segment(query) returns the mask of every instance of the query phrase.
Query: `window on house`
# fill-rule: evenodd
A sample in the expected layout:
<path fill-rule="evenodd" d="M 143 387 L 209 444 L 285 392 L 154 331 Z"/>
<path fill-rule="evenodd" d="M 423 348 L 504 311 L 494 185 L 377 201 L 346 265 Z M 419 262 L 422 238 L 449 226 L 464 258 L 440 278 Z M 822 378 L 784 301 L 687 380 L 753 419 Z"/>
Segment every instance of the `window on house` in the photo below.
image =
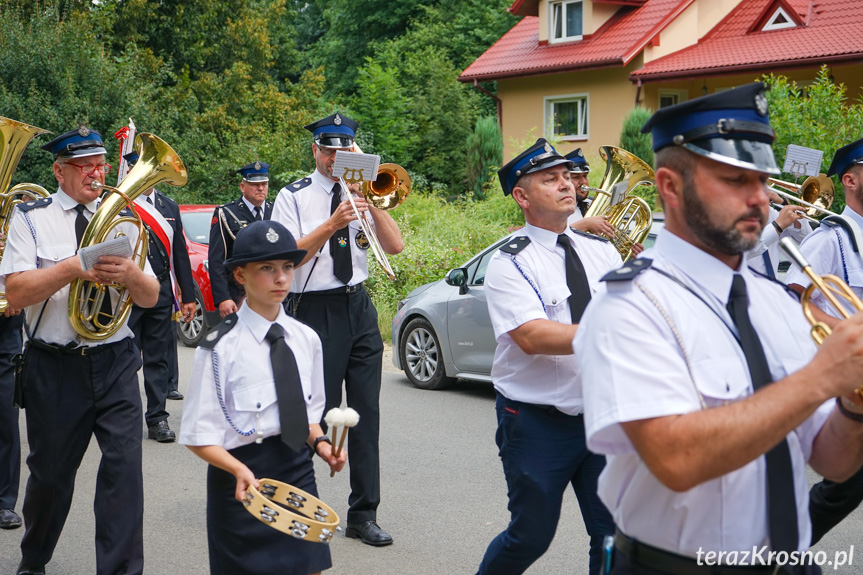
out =
<path fill-rule="evenodd" d="M 785 11 L 780 6 L 762 29 L 764 31 L 776 30 L 780 29 L 796 27 L 796 24 L 790 16 Z"/>
<path fill-rule="evenodd" d="M 688 98 L 688 92 L 685 90 L 659 90 L 658 95 L 660 109 L 686 101 Z"/>
<path fill-rule="evenodd" d="M 551 41 L 579 39 L 583 36 L 583 0 L 564 0 L 550 2 L 551 24 Z"/>
<path fill-rule="evenodd" d="M 546 98 L 546 133 L 548 138 L 571 139 L 586 139 L 588 135 L 588 100 L 587 95 L 571 95 L 552 98 Z"/>

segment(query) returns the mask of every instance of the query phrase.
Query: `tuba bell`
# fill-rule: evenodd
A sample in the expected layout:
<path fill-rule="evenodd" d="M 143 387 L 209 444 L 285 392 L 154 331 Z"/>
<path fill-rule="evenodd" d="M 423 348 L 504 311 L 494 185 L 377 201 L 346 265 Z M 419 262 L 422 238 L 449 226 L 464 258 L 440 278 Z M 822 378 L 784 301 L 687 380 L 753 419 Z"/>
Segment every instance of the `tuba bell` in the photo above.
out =
<path fill-rule="evenodd" d="M 137 214 L 133 203 L 135 198 L 150 188 L 163 182 L 175 186 L 184 186 L 188 176 L 185 166 L 175 151 L 161 139 L 151 133 L 139 133 L 136 138 L 136 149 L 140 159 L 117 187 L 105 186 L 95 181 L 91 184 L 94 190 L 103 189 L 107 191 L 84 233 L 80 248 L 92 246 L 106 241 L 112 230 L 125 223 L 131 223 L 138 228 L 138 237 L 132 257 L 143 271 L 146 264 L 148 247 L 148 235 L 141 219 Z M 86 281 L 79 278 L 72 282 L 68 303 L 68 314 L 73 328 L 84 338 L 91 341 L 99 341 L 110 337 L 125 324 L 133 303 L 125 286 L 116 284 L 109 285 Z M 110 297 L 108 287 L 115 288 L 119 293 L 118 302 L 109 315 L 100 311 L 105 297 Z M 126 234 L 119 230 L 113 237 L 121 237 Z M 131 215 L 121 214 L 127 208 L 131 211 Z"/>
<path fill-rule="evenodd" d="M 607 216 L 609 222 L 618 232 L 611 240 L 624 262 L 631 257 L 633 243 L 642 243 L 648 234 L 652 225 L 652 212 L 648 204 L 641 198 L 631 194 L 638 186 L 654 184 L 654 171 L 648 164 L 630 152 L 614 146 L 602 146 L 599 153 L 606 162 L 606 170 L 599 188 L 587 187 L 587 191 L 595 191 L 595 196 L 584 217 L 599 216 Z"/>
<path fill-rule="evenodd" d="M 5 238 L 8 233 L 15 207 L 22 202 L 43 198 L 49 195 L 46 189 L 36 184 L 22 183 L 7 189 L 10 183 L 24 150 L 35 137 L 52 132 L 20 122 L 6 118 L 0 116 L 0 190 L 7 190 L 0 194 L 0 230 Z M 0 315 L 9 307 L 4 293 L 0 292 Z M 0 250 L 0 259 L 5 249 L 5 245 Z"/>

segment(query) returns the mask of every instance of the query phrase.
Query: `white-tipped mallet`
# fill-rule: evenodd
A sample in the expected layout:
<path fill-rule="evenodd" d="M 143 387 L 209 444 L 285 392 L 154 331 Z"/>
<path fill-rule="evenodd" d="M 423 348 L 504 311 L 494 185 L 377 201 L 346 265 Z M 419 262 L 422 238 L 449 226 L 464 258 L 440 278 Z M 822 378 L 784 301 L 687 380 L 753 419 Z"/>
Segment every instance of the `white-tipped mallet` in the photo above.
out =
<path fill-rule="evenodd" d="M 329 410 L 324 417 L 324 421 L 332 431 L 332 446 L 336 445 L 337 435 L 337 428 L 340 426 L 344 426 L 346 417 L 344 411 L 337 407 Z"/>
<path fill-rule="evenodd" d="M 342 420 L 343 430 L 337 447 L 334 453 L 334 457 L 338 458 L 340 454 L 344 444 L 348 428 L 354 427 L 358 424 L 360 417 L 356 410 L 348 407 L 342 410 Z M 333 477 L 335 472 L 331 470 L 331 477 Z"/>

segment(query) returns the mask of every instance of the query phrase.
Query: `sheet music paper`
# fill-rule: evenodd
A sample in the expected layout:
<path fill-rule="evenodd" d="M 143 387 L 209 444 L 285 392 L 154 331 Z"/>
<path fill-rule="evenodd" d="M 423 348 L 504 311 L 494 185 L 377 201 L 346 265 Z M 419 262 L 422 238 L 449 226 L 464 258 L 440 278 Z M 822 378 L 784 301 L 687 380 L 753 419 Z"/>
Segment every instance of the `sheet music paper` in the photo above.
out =
<path fill-rule="evenodd" d="M 101 256 L 115 256 L 127 258 L 132 257 L 132 248 L 128 237 L 123 236 L 87 247 L 81 248 L 78 253 L 82 269 L 87 272 L 96 264 Z"/>
<path fill-rule="evenodd" d="M 792 144 L 788 144 L 787 148 L 785 161 L 783 172 L 792 174 L 796 177 L 807 176 L 817 176 L 820 172 L 821 165 L 823 157 L 823 151 L 804 147 Z"/>
<path fill-rule="evenodd" d="M 337 149 L 333 169 L 333 176 L 337 178 L 341 178 L 350 183 L 361 181 L 372 181 L 376 179 L 380 162 L 380 155 L 341 151 Z"/>

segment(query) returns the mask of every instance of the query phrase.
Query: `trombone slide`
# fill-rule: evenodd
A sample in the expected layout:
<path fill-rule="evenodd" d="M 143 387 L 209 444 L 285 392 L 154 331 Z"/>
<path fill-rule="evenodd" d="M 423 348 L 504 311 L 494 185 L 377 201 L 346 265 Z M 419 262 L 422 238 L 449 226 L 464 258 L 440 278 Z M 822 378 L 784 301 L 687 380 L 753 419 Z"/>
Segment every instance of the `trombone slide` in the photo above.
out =
<path fill-rule="evenodd" d="M 377 238 L 371 225 L 364 214 L 359 211 L 353 198 L 353 194 L 344 179 L 340 177 L 340 183 L 346 194 L 363 232 L 368 239 L 370 248 L 375 258 L 381 266 L 387 276 L 392 281 L 396 280 L 395 274 Z"/>

